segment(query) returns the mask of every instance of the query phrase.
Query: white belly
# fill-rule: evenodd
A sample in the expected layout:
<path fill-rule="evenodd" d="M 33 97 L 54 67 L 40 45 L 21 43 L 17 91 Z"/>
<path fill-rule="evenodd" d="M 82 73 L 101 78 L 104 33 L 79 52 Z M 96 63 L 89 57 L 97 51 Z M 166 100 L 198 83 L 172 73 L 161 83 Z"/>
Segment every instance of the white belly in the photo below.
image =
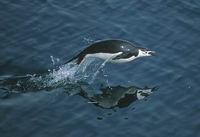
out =
<path fill-rule="evenodd" d="M 109 62 L 116 63 L 126 63 L 131 61 L 137 58 L 138 57 L 133 56 L 129 58 L 124 58 L 120 59 L 112 60 Z"/>
<path fill-rule="evenodd" d="M 119 53 L 99 53 L 91 54 L 87 54 L 85 58 L 91 57 L 98 58 L 105 60 L 108 60 L 113 58 L 123 53 L 121 52 L 117 52 Z"/>
<path fill-rule="evenodd" d="M 129 58 L 123 59 L 116 59 L 114 60 L 112 59 L 119 55 L 123 53 L 121 52 L 117 52 L 119 53 L 98 53 L 85 55 L 87 56 L 85 58 L 93 57 L 94 58 L 99 58 L 104 60 L 108 60 L 108 62 L 115 63 L 124 63 L 129 62 L 135 59 L 136 58 L 138 57 L 133 56 Z"/>

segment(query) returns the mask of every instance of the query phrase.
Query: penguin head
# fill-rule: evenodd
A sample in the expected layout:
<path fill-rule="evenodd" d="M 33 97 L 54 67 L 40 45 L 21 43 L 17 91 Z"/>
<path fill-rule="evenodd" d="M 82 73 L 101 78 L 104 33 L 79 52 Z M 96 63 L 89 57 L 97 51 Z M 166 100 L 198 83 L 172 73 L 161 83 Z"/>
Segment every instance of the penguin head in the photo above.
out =
<path fill-rule="evenodd" d="M 152 56 L 154 56 L 156 52 L 154 51 L 149 50 L 144 48 L 139 48 L 138 51 L 138 57 Z"/>
<path fill-rule="evenodd" d="M 141 89 L 136 92 L 136 96 L 138 100 L 143 99 L 153 93 L 152 90 L 153 89 Z"/>

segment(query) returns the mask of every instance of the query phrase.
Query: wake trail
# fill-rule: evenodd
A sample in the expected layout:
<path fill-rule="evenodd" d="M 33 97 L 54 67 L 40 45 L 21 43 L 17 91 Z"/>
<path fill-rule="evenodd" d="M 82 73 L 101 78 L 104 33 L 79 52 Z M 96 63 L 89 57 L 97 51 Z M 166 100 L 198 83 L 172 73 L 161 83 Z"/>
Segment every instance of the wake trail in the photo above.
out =
<path fill-rule="evenodd" d="M 75 85 L 81 82 L 85 82 L 91 84 L 92 84 L 99 73 L 100 71 L 105 65 L 109 60 L 109 59 L 105 60 L 102 64 L 94 63 L 95 62 L 95 58 L 89 58 L 79 65 L 75 64 L 73 61 L 58 67 L 57 69 L 55 68 L 51 70 L 50 71 L 49 69 L 47 74 L 29 74 L 22 76 L 0 76 L 0 88 L 4 88 L 11 92 L 14 91 L 26 92 L 29 91 L 48 90 L 55 89 L 53 88 L 63 87 L 71 85 Z M 59 60 L 60 59 L 55 59 L 52 55 L 51 58 L 53 66 L 56 66 L 56 64 Z"/>

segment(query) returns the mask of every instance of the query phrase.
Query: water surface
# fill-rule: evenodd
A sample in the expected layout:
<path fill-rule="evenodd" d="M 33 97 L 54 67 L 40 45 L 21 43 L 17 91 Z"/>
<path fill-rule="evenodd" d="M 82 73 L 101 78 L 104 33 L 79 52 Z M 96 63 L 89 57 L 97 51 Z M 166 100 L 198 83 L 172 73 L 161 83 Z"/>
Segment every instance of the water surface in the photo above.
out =
<path fill-rule="evenodd" d="M 155 137 L 165 136 L 184 137 L 199 136 L 200 120 L 199 121 L 200 109 L 199 100 L 200 64 L 199 60 L 200 56 L 199 40 L 200 32 L 200 2 L 193 0 L 164 0 L 147 1 L 135 0 L 128 1 L 112 0 L 106 0 L 98 1 L 86 0 L 82 1 L 66 0 L 55 1 L 51 0 L 36 0 L 32 2 L 22 0 L 18 1 L 10 0 L 5 0 L 0 2 L 0 49 L 0 81 L 4 80 L 8 78 L 13 78 L 6 86 L 1 85 L 0 114 L 0 136 L 5 137 L 15 136 L 18 137 L 28 136 L 33 137 L 52 137 L 58 136 L 75 137 L 83 136 L 90 137 L 99 136 L 122 137 L 120 136 Z M 57 71 L 56 68 L 95 41 L 103 39 L 125 39 L 132 42 L 136 42 L 143 46 L 158 52 L 159 56 L 155 57 L 139 59 L 126 64 L 106 64 L 100 71 L 92 84 L 88 84 L 88 79 L 69 83 L 65 76 L 70 74 L 66 74 L 68 68 L 64 67 L 64 71 Z M 121 93 L 127 92 L 127 88 L 136 89 L 145 89 L 145 85 L 149 88 L 160 87 L 144 100 L 134 100 L 134 96 L 127 96 L 126 103 L 131 97 L 131 102 L 122 107 L 118 105 L 113 105 L 107 108 L 93 103 L 103 96 L 99 95 L 104 91 L 114 93 Z M 58 82 L 48 83 L 51 79 L 44 78 L 50 75 L 62 80 Z M 35 83 L 28 83 L 27 77 L 32 77 L 40 80 Z M 87 68 L 87 75 L 93 74 L 93 64 Z M 20 79 L 26 83 L 25 86 L 21 83 L 14 83 Z M 92 92 L 96 92 L 96 96 L 91 99 Z M 44 89 L 45 81 L 49 84 Z M 52 56 L 56 64 L 52 64 Z M 89 94 L 83 94 L 85 90 Z M 8 95 L 6 91 L 10 91 Z"/>

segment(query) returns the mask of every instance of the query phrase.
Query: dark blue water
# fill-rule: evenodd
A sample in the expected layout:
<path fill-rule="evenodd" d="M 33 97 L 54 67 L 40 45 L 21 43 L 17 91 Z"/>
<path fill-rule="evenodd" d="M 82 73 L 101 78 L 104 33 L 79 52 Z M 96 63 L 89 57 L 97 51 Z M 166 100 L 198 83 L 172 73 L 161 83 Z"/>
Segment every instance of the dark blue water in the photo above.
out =
<path fill-rule="evenodd" d="M 80 1 L 76 0 L 62 0 L 58 1 L 50 0 L 41 0 L 29 1 L 21 0 L 17 1 L 13 0 L 1 0 L 0 5 L 0 82 L 7 80 L 6 84 L 1 84 L 0 115 L 0 137 L 56 137 L 54 136 L 76 137 L 82 136 L 87 137 L 102 137 L 106 136 L 113 137 L 129 136 L 146 137 L 195 137 L 200 136 L 200 104 L 199 100 L 200 66 L 200 2 L 196 0 L 156 0 L 152 1 L 138 0 L 125 1 L 117 0 L 103 0 L 99 1 L 85 0 Z M 135 41 L 144 47 L 157 51 L 159 55 L 155 57 L 139 59 L 126 64 L 106 64 L 93 82 L 89 84 L 83 80 L 79 83 L 69 83 L 65 81 L 49 83 L 49 73 L 57 75 L 53 70 L 57 71 L 52 63 L 50 56 L 56 61 L 58 66 L 78 53 L 90 44 L 97 40 L 103 39 L 124 39 L 133 42 Z M 146 89 L 145 85 L 150 89 L 157 87 L 159 88 L 144 100 L 135 100 L 135 96 L 131 93 L 118 103 L 120 97 L 130 90 L 134 92 L 137 90 Z M 89 89 L 93 92 L 97 89 L 101 90 L 94 96 L 88 96 Z M 110 101 L 108 96 L 115 97 L 114 102 L 104 103 Z M 104 87 L 100 89 L 98 84 L 104 82 Z M 88 74 L 93 74 L 91 67 Z M 109 93 L 109 96 L 100 93 Z M 65 69 L 64 72 L 72 72 Z M 34 81 L 29 81 L 31 77 Z M 101 103 L 96 105 L 96 101 Z"/>

